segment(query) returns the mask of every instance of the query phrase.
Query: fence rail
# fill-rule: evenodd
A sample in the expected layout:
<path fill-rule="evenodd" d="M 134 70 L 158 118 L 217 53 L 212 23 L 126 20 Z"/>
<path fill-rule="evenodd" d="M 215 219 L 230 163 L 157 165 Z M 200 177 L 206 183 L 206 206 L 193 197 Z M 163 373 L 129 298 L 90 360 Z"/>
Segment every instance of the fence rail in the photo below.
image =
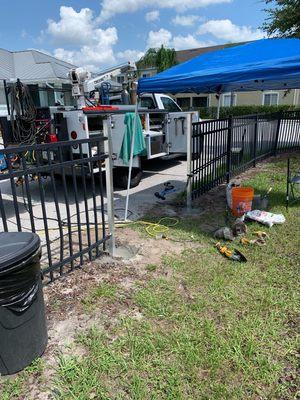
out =
<path fill-rule="evenodd" d="M 83 264 L 85 260 L 91 260 L 99 255 L 104 250 L 110 235 L 105 226 L 105 218 L 104 189 L 102 172 L 110 166 L 108 152 L 104 151 L 106 138 L 98 136 L 92 139 L 27 146 L 10 147 L 0 150 L 0 156 L 3 155 L 7 164 L 7 172 L 0 174 L 0 230 L 9 231 L 29 231 L 36 232 L 41 237 L 43 249 L 42 266 L 44 274 L 52 281 L 56 277 Z"/>
<path fill-rule="evenodd" d="M 257 161 L 279 152 L 300 149 L 300 111 L 289 111 L 282 113 L 277 113 L 242 116 L 216 120 L 211 120 L 195 123 L 193 124 L 192 135 L 192 151 L 190 180 L 192 200 L 205 193 L 211 189 L 226 181 L 228 182 L 231 177 L 251 166 L 255 166 Z"/>

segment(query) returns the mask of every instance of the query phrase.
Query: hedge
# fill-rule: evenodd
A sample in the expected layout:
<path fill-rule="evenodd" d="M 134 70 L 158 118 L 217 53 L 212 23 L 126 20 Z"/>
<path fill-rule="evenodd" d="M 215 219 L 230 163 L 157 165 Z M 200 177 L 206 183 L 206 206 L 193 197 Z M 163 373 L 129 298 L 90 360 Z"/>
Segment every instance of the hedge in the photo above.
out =
<path fill-rule="evenodd" d="M 248 106 L 244 106 L 222 107 L 220 109 L 220 118 L 226 118 L 230 116 L 236 116 L 256 114 L 266 113 L 270 113 L 282 111 L 295 110 L 300 110 L 300 106 L 285 105 L 275 106 L 250 105 Z M 198 109 L 200 118 L 205 119 L 209 118 L 210 119 L 215 119 L 217 116 L 217 107 L 202 107 Z"/>

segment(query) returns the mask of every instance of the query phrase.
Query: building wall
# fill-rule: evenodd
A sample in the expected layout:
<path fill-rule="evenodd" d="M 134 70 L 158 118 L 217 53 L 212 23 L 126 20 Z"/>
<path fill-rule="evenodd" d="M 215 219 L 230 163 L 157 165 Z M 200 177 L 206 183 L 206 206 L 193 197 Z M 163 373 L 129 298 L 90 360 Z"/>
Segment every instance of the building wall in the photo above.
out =
<path fill-rule="evenodd" d="M 239 106 L 254 105 L 264 105 L 264 94 L 278 93 L 278 105 L 300 105 L 300 89 L 293 89 L 286 91 L 282 90 L 245 92 L 241 92 L 235 93 L 235 105 Z M 190 108 L 197 108 L 193 106 L 193 98 L 202 98 L 207 97 L 207 106 L 217 107 L 218 101 L 215 94 L 195 94 L 184 93 L 173 96 L 180 103 L 186 105 L 189 103 Z M 221 95 L 221 106 L 223 106 L 223 95 Z"/>
<path fill-rule="evenodd" d="M 295 89 L 288 91 L 279 90 L 267 91 L 269 90 L 264 91 L 244 92 L 236 93 L 236 104 L 241 106 L 246 105 L 263 105 L 264 94 L 273 93 L 278 93 L 278 105 L 294 105 L 295 97 Z M 212 94 L 211 105 L 213 106 L 217 106 L 217 101 L 216 97 Z M 297 89 L 296 92 L 297 95 Z"/>
<path fill-rule="evenodd" d="M 138 68 L 137 73 L 138 79 L 142 78 L 146 78 L 151 77 L 157 74 L 157 69 L 154 67 L 151 68 L 139 69 Z"/>

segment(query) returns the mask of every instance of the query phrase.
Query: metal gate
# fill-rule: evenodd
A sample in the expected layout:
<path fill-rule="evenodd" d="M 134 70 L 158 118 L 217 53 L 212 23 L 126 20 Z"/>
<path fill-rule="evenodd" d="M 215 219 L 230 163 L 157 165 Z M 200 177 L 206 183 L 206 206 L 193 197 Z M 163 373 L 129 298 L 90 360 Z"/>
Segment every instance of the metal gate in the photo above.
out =
<path fill-rule="evenodd" d="M 42 261 L 42 267 L 44 274 L 51 281 L 57 277 L 81 265 L 86 261 L 91 261 L 105 250 L 108 242 L 113 246 L 113 194 L 111 186 L 111 157 L 109 157 L 110 143 L 107 137 L 98 136 L 91 139 L 26 146 L 11 147 L 0 150 L 8 169 L 0 174 L 0 230 L 6 231 L 28 231 L 36 232 L 41 238 L 43 250 Z M 107 201 L 104 197 L 105 193 L 103 171 L 106 175 L 107 189 Z M 75 145 L 79 150 L 76 155 L 72 152 Z M 109 219 L 111 228 L 106 228 Z M 84 151 L 88 146 L 88 154 Z"/>

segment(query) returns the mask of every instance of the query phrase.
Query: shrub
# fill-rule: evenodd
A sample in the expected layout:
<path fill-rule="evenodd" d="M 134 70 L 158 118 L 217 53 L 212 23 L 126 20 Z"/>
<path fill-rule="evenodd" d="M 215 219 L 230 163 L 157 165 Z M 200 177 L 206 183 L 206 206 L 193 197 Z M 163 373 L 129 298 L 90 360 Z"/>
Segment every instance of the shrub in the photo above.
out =
<path fill-rule="evenodd" d="M 238 116 L 255 114 L 270 113 L 284 111 L 300 109 L 299 106 L 286 105 L 274 106 L 250 105 L 248 106 L 244 106 L 222 107 L 220 109 L 220 118 L 226 118 L 230 116 Z M 202 107 L 197 110 L 199 110 L 199 114 L 202 119 L 206 119 L 207 118 L 212 119 L 216 118 L 217 114 L 217 107 Z"/>

